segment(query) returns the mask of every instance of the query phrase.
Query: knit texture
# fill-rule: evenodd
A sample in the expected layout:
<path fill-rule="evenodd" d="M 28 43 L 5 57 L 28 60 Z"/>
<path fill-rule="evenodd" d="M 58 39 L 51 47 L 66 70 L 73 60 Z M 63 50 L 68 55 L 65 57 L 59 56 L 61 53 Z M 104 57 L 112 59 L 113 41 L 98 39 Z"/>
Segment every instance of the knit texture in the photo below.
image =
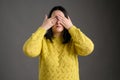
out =
<path fill-rule="evenodd" d="M 50 42 L 50 40 L 46 39 L 44 36 L 46 32 L 46 30 L 40 27 L 36 32 L 32 34 L 32 35 L 25 43 L 23 47 L 23 50 L 25 54 L 31 57 L 35 57 L 38 56 L 40 57 L 39 70 L 39 80 L 79 80 L 79 74 L 78 55 L 85 56 L 89 55 L 93 51 L 94 47 L 94 45 L 92 41 L 85 35 L 81 32 L 82 31 L 74 26 L 68 30 L 71 36 L 71 40 L 70 42 L 66 44 L 62 44 L 62 43 L 61 39 L 57 38 L 53 38 L 53 42 Z"/>

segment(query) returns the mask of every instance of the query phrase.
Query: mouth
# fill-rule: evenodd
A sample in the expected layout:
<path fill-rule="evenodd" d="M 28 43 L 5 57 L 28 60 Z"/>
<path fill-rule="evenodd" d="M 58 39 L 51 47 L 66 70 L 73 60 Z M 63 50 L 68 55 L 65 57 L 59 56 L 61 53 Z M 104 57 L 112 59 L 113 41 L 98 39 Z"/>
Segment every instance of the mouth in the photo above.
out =
<path fill-rule="evenodd" d="M 57 26 L 55 27 L 59 27 L 61 26 Z"/>
<path fill-rule="evenodd" d="M 60 25 L 56 25 L 56 27 L 60 27 Z"/>

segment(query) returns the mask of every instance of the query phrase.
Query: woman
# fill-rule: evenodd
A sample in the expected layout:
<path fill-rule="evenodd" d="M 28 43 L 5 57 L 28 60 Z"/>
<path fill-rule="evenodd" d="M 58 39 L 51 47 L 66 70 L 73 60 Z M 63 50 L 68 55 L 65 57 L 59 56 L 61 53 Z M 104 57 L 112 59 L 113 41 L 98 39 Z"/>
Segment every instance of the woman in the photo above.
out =
<path fill-rule="evenodd" d="M 79 80 L 79 74 L 78 55 L 82 56 L 86 56 L 93 52 L 94 46 L 93 42 L 74 25 L 73 25 L 71 20 L 66 10 L 61 6 L 55 6 L 50 12 L 50 13 L 47 18 L 47 15 L 45 18 L 42 25 L 39 27 L 25 43 L 23 47 L 23 50 L 25 54 L 31 57 L 35 57 L 38 56 L 40 57 L 39 72 L 39 80 Z"/>

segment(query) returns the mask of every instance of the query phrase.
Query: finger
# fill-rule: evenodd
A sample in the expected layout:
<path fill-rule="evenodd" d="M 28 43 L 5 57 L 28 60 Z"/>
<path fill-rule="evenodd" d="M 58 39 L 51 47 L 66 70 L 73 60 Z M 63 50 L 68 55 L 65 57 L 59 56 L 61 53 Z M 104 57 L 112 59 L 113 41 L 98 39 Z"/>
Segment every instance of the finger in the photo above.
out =
<path fill-rule="evenodd" d="M 64 22 L 69 21 L 67 20 L 69 19 L 64 16 L 59 15 L 58 18 L 60 21 Z"/>
<path fill-rule="evenodd" d="M 58 20 L 59 20 L 58 16 L 54 17 Z"/>
<path fill-rule="evenodd" d="M 68 19 L 71 20 L 69 16 L 68 15 Z"/>
<path fill-rule="evenodd" d="M 48 19 L 53 22 L 54 21 L 56 21 L 56 18 L 55 17 L 52 17 Z"/>
<path fill-rule="evenodd" d="M 64 17 L 60 15 L 58 15 L 57 18 L 60 19 L 64 19 Z"/>
<path fill-rule="evenodd" d="M 44 20 L 45 22 L 48 18 L 46 14 Z"/>
<path fill-rule="evenodd" d="M 51 19 L 57 18 L 56 17 L 56 16 L 52 16 Z"/>
<path fill-rule="evenodd" d="M 50 19 L 51 21 L 55 21 L 58 20 L 54 17 L 51 17 Z"/>
<path fill-rule="evenodd" d="M 53 23 L 54 25 L 57 21 L 57 19 L 55 18 L 51 18 L 52 25 Z"/>

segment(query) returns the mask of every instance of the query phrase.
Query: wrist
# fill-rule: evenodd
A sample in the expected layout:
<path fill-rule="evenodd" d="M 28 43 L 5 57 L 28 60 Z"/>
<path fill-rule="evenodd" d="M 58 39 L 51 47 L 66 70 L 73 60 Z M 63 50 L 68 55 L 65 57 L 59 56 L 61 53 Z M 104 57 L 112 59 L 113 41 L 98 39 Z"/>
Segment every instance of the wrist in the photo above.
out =
<path fill-rule="evenodd" d="M 41 25 L 43 26 L 40 27 L 46 30 L 50 29 L 49 28 L 45 26 Z"/>
<path fill-rule="evenodd" d="M 67 31 L 68 30 L 74 25 L 70 25 L 71 26 L 67 27 Z"/>

